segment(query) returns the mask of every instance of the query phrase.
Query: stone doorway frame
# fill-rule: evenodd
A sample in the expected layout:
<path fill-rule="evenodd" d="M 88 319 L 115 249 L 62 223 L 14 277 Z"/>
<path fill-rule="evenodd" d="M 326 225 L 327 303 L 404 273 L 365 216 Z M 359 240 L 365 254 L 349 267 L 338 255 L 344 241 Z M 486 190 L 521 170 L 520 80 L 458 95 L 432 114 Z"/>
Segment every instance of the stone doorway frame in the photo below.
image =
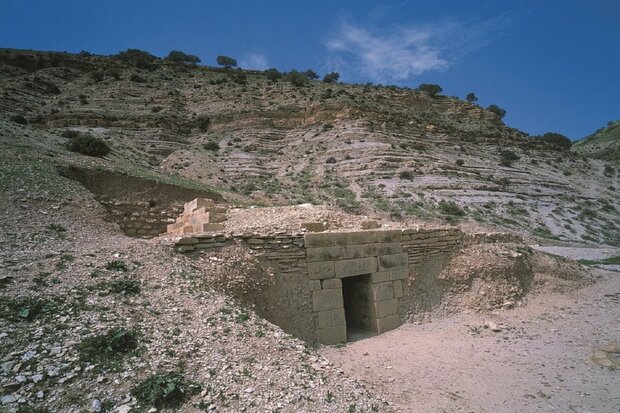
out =
<path fill-rule="evenodd" d="M 342 278 L 369 274 L 369 311 L 372 315 L 370 321 L 373 330 L 377 335 L 395 328 L 401 325 L 400 300 L 403 295 L 403 281 L 408 275 L 408 255 L 402 251 L 401 230 L 387 230 L 385 231 L 364 231 L 344 233 L 320 233 L 306 234 L 304 238 L 308 275 L 312 292 L 312 307 L 317 339 L 320 343 L 328 345 L 346 342 L 347 336 L 342 284 Z"/>

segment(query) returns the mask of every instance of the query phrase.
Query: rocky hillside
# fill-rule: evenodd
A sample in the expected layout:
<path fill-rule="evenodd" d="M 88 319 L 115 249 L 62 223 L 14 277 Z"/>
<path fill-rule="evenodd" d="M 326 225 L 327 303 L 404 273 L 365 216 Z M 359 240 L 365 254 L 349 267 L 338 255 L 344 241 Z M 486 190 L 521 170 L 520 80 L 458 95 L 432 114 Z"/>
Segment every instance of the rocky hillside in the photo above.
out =
<path fill-rule="evenodd" d="M 264 72 L 182 65 L 158 60 L 150 63 L 99 56 L 36 52 L 0 49 L 0 152 L 8 161 L 0 167 L 4 187 L 20 190 L 31 174 L 57 174 L 57 166 L 71 167 L 87 178 L 96 170 L 217 194 L 231 204 L 285 205 L 307 202 L 337 206 L 349 212 L 410 220 L 437 220 L 498 227 L 543 238 L 619 245 L 618 187 L 617 158 L 585 157 L 580 143 L 573 151 L 563 150 L 503 124 L 496 114 L 462 100 L 401 88 L 370 85 L 332 84 L 311 80 L 298 87 L 284 78 L 272 82 Z M 113 150 L 103 158 L 90 158 L 66 150 L 67 130 L 86 132 L 103 139 Z M 112 190 L 102 177 L 95 186 L 97 199 L 122 205 L 122 191 Z M 142 194 L 132 190 L 133 198 L 142 196 L 141 202 L 159 201 L 157 188 Z"/>
<path fill-rule="evenodd" d="M 601 128 L 589 136 L 580 141 L 576 142 L 573 147 L 574 151 L 589 157 L 607 160 L 617 164 L 620 159 L 620 120 L 609 122 L 606 127 Z"/>

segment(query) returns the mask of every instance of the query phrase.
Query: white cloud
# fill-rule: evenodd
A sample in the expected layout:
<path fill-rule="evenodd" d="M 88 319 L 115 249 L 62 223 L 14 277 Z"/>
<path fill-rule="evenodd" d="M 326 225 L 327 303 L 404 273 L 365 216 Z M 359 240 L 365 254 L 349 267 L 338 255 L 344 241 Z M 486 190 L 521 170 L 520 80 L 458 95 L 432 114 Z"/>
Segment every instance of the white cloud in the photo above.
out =
<path fill-rule="evenodd" d="M 447 68 L 464 55 L 483 46 L 488 42 L 486 34 L 490 31 L 504 25 L 507 20 L 502 18 L 481 23 L 468 27 L 452 20 L 447 20 L 431 25 L 414 25 L 373 32 L 347 22 L 342 22 L 335 36 L 326 42 L 326 46 L 331 53 L 327 60 L 330 69 L 339 71 L 354 78 L 365 78 L 377 82 L 401 82 L 426 72 L 441 70 Z"/>
<path fill-rule="evenodd" d="M 270 67 L 266 57 L 264 55 L 256 53 L 251 53 L 246 55 L 241 59 L 239 63 L 239 67 L 246 69 L 265 70 Z"/>

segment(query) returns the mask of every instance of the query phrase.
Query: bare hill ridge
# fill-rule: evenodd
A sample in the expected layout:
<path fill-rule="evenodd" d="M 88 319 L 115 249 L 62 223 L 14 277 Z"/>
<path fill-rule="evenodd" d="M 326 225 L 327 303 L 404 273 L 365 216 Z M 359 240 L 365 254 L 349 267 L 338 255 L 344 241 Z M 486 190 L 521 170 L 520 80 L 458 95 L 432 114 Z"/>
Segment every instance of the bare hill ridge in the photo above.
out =
<path fill-rule="evenodd" d="M 134 63 L 106 57 L 5 50 L 0 50 L 0 75 L 2 152 L 11 159 L 19 148 L 27 148 L 28 158 L 37 159 L 47 152 L 54 162 L 173 181 L 201 189 L 216 189 L 232 204 L 286 205 L 306 202 L 334 205 L 351 212 L 402 219 L 458 221 L 493 226 L 547 238 L 618 245 L 617 165 L 612 161 L 588 158 L 576 152 L 563 150 L 503 124 L 496 114 L 457 98 L 434 96 L 413 90 L 369 85 L 327 84 L 315 80 L 300 88 L 283 79 L 270 82 L 263 72 L 191 66 L 158 61 L 141 70 Z M 62 132 L 68 129 L 86 131 L 107 141 L 113 152 L 104 159 L 87 159 L 64 150 Z M 27 126 L 8 121 L 19 114 L 25 118 Z"/>

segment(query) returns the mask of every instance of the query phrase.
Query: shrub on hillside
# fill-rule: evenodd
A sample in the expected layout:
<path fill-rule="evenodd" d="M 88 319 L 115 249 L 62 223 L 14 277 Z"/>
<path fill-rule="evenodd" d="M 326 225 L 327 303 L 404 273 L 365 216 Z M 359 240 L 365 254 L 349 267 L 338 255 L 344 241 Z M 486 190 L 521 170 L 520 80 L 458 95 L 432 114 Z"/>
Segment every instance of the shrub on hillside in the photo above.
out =
<path fill-rule="evenodd" d="M 286 78 L 293 86 L 297 87 L 301 87 L 307 84 L 308 82 L 308 78 L 303 74 L 295 70 L 293 70 L 287 74 Z"/>
<path fill-rule="evenodd" d="M 218 65 L 224 66 L 225 68 L 236 67 L 237 67 L 237 63 L 236 59 L 232 58 L 232 57 L 220 55 L 221 56 L 217 56 L 216 60 Z"/>
<path fill-rule="evenodd" d="M 97 83 L 101 82 L 104 78 L 104 73 L 100 71 L 94 71 L 89 73 L 90 78 L 96 82 Z"/>
<path fill-rule="evenodd" d="M 430 96 L 433 97 L 440 93 L 443 89 L 439 85 L 435 84 L 421 84 L 418 86 L 418 90 L 426 93 Z"/>
<path fill-rule="evenodd" d="M 267 79 L 274 83 L 278 80 L 283 77 L 282 73 L 275 68 L 271 68 L 266 70 L 265 69 L 264 73 Z"/>
<path fill-rule="evenodd" d="M 164 59 L 164 60 L 176 63 L 196 65 L 196 64 L 200 63 L 201 60 L 197 55 L 187 54 L 181 51 L 174 50 L 169 52 L 169 53 Z"/>
<path fill-rule="evenodd" d="M 549 132 L 542 135 L 540 139 L 544 141 L 552 144 L 564 150 L 569 150 L 572 145 L 571 140 L 566 136 L 559 133 Z"/>
<path fill-rule="evenodd" d="M 309 69 L 302 73 L 310 80 L 315 80 L 319 78 L 319 75 L 311 69 Z"/>
<path fill-rule="evenodd" d="M 97 157 L 102 157 L 108 155 L 112 149 L 100 138 L 95 137 L 87 133 L 79 133 L 71 138 L 70 138 L 66 148 L 73 152 L 80 153 L 88 156 Z"/>
<path fill-rule="evenodd" d="M 148 52 L 137 49 L 127 49 L 126 51 L 122 51 L 113 56 L 113 58 L 134 64 L 136 67 L 144 69 L 149 68 L 151 64 L 157 60 L 157 57 L 153 55 Z"/>
<path fill-rule="evenodd" d="M 335 72 L 330 72 L 324 76 L 323 81 L 325 83 L 335 83 L 339 80 L 340 76 L 339 73 Z"/>
<path fill-rule="evenodd" d="M 506 110 L 505 110 L 494 104 L 492 104 L 488 106 L 487 110 L 495 114 L 501 119 L 506 115 Z"/>
<path fill-rule="evenodd" d="M 466 99 L 468 102 L 473 103 L 478 101 L 478 99 L 476 95 L 472 92 L 472 93 L 467 94 Z"/>
<path fill-rule="evenodd" d="M 514 162 L 520 159 L 520 157 L 514 152 L 510 150 L 501 150 L 500 153 L 500 163 L 502 166 L 511 167 Z"/>

